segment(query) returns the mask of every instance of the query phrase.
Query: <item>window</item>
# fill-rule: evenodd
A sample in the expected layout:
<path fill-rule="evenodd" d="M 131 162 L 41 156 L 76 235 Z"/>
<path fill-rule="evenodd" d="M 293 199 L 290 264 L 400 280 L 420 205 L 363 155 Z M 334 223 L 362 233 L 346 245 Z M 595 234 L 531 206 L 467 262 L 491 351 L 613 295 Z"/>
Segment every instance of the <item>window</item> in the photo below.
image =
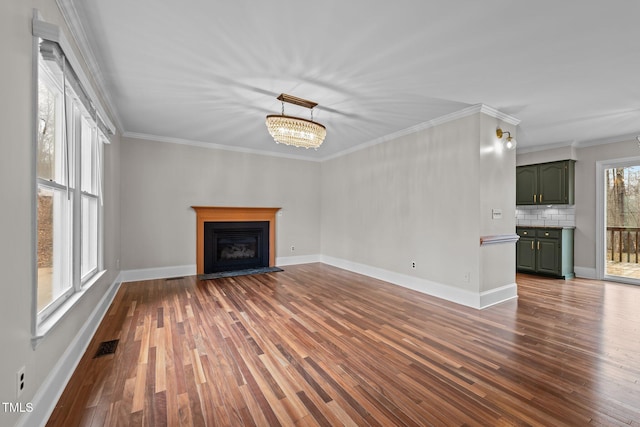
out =
<path fill-rule="evenodd" d="M 37 92 L 38 96 L 37 123 L 36 162 L 37 284 L 37 319 L 39 323 L 49 317 L 73 294 L 81 291 L 102 269 L 102 243 L 101 238 L 102 216 L 102 148 L 106 139 L 102 122 L 60 47 L 56 42 L 39 39 Z"/>

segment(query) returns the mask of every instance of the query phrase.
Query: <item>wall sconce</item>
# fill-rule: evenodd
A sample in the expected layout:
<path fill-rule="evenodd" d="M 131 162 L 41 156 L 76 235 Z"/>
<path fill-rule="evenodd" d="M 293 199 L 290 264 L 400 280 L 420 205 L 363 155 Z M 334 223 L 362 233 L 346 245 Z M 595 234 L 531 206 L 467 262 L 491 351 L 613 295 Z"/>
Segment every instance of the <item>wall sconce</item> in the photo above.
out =
<path fill-rule="evenodd" d="M 509 131 L 504 131 L 500 128 L 497 128 L 496 133 L 497 137 L 501 140 L 505 134 L 507 135 L 505 140 L 503 141 L 504 147 L 508 149 L 508 150 L 512 150 L 516 148 L 517 143 L 516 139 L 511 136 Z"/>

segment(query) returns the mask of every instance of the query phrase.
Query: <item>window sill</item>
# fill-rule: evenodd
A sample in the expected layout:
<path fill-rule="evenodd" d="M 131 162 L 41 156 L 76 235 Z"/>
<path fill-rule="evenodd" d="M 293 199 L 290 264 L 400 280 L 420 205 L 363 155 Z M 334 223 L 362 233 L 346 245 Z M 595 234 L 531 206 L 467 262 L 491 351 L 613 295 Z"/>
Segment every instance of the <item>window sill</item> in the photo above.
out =
<path fill-rule="evenodd" d="M 36 333 L 31 339 L 32 348 L 35 350 L 41 342 L 47 335 L 71 310 L 80 300 L 91 287 L 105 274 L 106 270 L 102 270 L 94 275 L 82 288 L 80 291 L 73 294 L 47 318 L 36 326 Z"/>

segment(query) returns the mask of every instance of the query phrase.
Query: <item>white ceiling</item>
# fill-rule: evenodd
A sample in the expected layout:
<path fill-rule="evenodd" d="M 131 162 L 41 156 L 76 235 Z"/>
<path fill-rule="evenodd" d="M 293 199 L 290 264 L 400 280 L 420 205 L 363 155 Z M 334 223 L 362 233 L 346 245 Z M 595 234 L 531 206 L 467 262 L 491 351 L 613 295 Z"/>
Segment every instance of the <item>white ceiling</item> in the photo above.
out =
<path fill-rule="evenodd" d="M 86 57 L 117 116 L 115 120 L 124 134 L 184 143 L 221 145 L 282 155 L 322 159 L 478 103 L 483 103 L 521 120 L 517 133 L 519 147 L 526 150 L 536 146 L 612 142 L 640 134 L 640 2 L 635 0 L 537 0 L 373 1 L 357 0 L 181 1 L 159 0 L 57 0 L 86 52 Z M 327 126 L 327 139 L 317 151 L 277 145 L 267 134 L 264 116 L 281 112 L 281 103 L 275 97 L 283 92 L 318 102 L 313 118 Z M 309 118 L 309 110 L 285 104 L 285 113 Z"/>

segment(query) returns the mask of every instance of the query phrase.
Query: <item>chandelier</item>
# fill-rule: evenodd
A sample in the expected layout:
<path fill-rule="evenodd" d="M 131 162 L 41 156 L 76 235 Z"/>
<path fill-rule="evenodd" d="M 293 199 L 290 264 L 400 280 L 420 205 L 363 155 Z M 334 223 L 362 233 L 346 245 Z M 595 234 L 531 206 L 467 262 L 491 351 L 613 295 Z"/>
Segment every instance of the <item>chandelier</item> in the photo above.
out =
<path fill-rule="evenodd" d="M 277 144 L 281 143 L 298 147 L 311 148 L 317 149 L 323 142 L 326 135 L 326 128 L 321 124 L 313 121 L 313 109 L 317 103 L 290 95 L 282 94 L 276 98 L 282 102 L 282 115 L 268 115 L 266 118 L 266 125 L 270 134 Z M 284 115 L 284 103 L 286 102 L 305 107 L 311 110 L 311 120 L 291 116 Z"/>

